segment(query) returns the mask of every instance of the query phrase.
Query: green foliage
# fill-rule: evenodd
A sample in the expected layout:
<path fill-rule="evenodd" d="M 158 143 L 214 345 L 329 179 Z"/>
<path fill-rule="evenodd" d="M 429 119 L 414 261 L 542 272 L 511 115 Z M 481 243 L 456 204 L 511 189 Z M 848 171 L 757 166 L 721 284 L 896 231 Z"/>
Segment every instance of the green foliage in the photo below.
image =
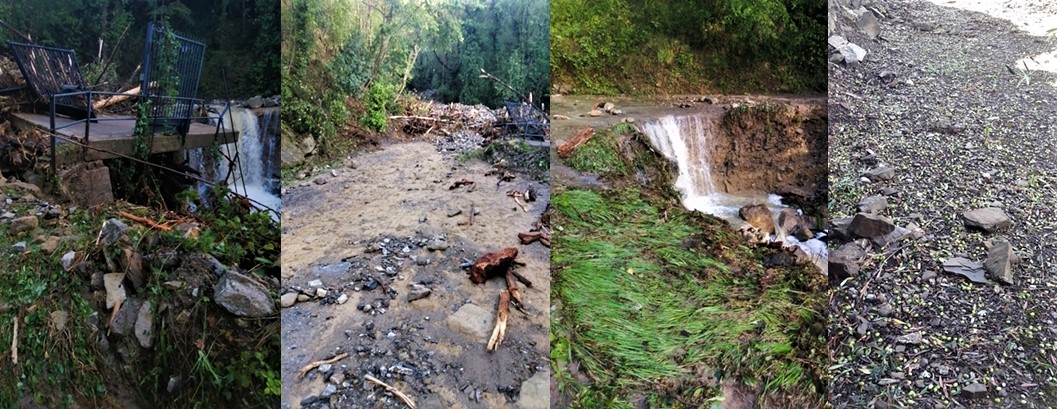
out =
<path fill-rule="evenodd" d="M 446 47 L 431 47 L 417 59 L 411 84 L 413 88 L 422 91 L 433 90 L 436 98 L 443 102 L 480 103 L 493 107 L 500 107 L 503 101 L 518 99 L 507 89 L 479 77 L 481 68 L 494 74 L 525 95 L 532 94 L 537 103 L 549 94 L 550 81 L 549 2 L 540 0 L 523 1 L 497 0 L 482 5 L 471 1 L 457 2 L 448 19 L 439 20 L 454 26 L 456 32 L 461 33 L 461 41 L 446 41 Z"/>
<path fill-rule="evenodd" d="M 85 68 L 86 80 L 94 89 L 113 90 L 128 88 L 126 82 L 142 61 L 146 27 L 149 21 L 167 20 L 179 32 L 198 37 L 207 43 L 207 52 L 198 95 L 206 99 L 275 94 L 279 92 L 280 75 L 279 46 L 279 5 L 273 0 L 219 1 L 211 0 L 145 0 L 139 1 L 117 0 L 36 0 L 25 2 L 4 2 L 0 7 L 0 19 L 12 25 L 21 32 L 32 35 L 34 41 L 41 44 L 74 49 Z M 0 40 L 14 40 L 18 37 L 8 30 L 1 30 Z"/>
<path fill-rule="evenodd" d="M 551 65 L 556 84 L 572 88 L 562 90 L 578 93 L 624 93 L 639 94 L 705 92 L 817 92 L 825 90 L 827 77 L 825 56 L 826 2 L 819 0 L 711 0 L 707 1 L 673 0 L 658 2 L 639 0 L 602 0 L 590 2 L 556 0 L 552 2 Z"/>
<path fill-rule="evenodd" d="M 384 131 L 387 125 L 389 115 L 396 112 L 401 108 L 395 101 L 395 86 L 387 85 L 377 82 L 372 84 L 366 95 L 364 102 L 366 106 L 366 111 L 361 119 L 361 123 L 366 127 L 378 131 Z"/>

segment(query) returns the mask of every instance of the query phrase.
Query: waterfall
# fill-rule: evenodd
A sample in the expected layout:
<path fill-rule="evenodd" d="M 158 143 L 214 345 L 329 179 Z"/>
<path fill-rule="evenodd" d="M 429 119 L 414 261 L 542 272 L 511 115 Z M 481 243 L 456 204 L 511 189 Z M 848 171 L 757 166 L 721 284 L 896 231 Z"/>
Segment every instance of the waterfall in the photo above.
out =
<path fill-rule="evenodd" d="M 671 114 L 657 120 L 643 123 L 643 131 L 649 138 L 652 144 L 667 158 L 675 162 L 679 173 L 674 186 L 683 193 L 684 205 L 690 208 L 697 208 L 689 204 L 711 196 L 716 192 L 715 183 L 712 176 L 711 154 L 715 144 L 712 123 L 698 115 L 676 117 Z"/>
<path fill-rule="evenodd" d="M 199 170 L 205 177 L 218 183 L 226 182 L 232 191 L 248 196 L 255 201 L 276 210 L 280 210 L 281 200 L 277 194 L 278 180 L 273 176 L 279 153 L 277 123 L 279 116 L 277 110 L 266 110 L 259 113 L 253 110 L 241 108 L 231 108 L 231 113 L 215 120 L 221 121 L 224 128 L 237 131 L 239 135 L 237 150 L 239 160 L 235 168 L 231 169 L 227 160 L 221 158 L 214 160 L 208 152 L 208 148 L 188 150 L 189 165 Z M 227 157 L 234 158 L 236 154 L 236 144 L 223 144 L 219 148 Z M 208 197 L 208 186 L 199 183 L 198 190 L 201 197 Z M 272 214 L 273 218 L 278 220 L 278 216 Z"/>

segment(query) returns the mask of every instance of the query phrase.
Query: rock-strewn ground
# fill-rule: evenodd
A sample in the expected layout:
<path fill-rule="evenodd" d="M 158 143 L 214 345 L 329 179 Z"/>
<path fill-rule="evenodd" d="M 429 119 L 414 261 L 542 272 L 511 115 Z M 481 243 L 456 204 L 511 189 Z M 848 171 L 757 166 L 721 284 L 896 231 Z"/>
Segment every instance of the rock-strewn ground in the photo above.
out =
<path fill-rule="evenodd" d="M 831 268 L 852 266 L 851 277 L 834 282 L 830 321 L 831 397 L 836 407 L 1050 407 L 1057 398 L 1057 307 L 1055 228 L 1052 197 L 1057 193 L 1057 140 L 1054 129 L 1055 75 L 1031 70 L 1029 83 L 1017 69 L 1018 60 L 1057 50 L 1052 39 L 1030 35 L 1007 20 L 951 7 L 963 2 L 934 3 L 912 0 L 878 3 L 854 11 L 861 1 L 831 1 L 831 31 L 868 50 L 864 61 L 857 64 L 831 63 L 830 78 L 830 171 L 831 211 L 840 232 L 860 209 L 883 216 L 862 216 L 851 230 L 870 237 L 846 246 L 831 255 Z M 1009 216 L 1009 227 L 980 228 L 966 221 L 965 212 L 994 207 Z M 1006 0 L 1001 7 L 1042 16 L 1057 16 L 1057 3 Z"/>
<path fill-rule="evenodd" d="M 387 145 L 382 150 L 353 156 L 349 167 L 323 171 L 297 186 L 286 189 L 283 228 L 283 288 L 289 308 L 283 308 L 283 407 L 405 407 L 392 395 L 364 381 L 365 374 L 373 376 L 408 394 L 420 408 L 514 407 L 546 407 L 548 371 L 549 250 L 539 244 L 519 245 L 516 233 L 528 231 L 547 206 L 547 185 L 515 172 L 513 181 L 498 182 L 498 176 L 486 176 L 492 165 L 453 154 L 479 146 L 479 138 L 439 138 L 437 143 L 409 142 Z M 495 323 L 497 297 L 506 284 L 498 278 L 477 286 L 470 281 L 464 267 L 484 253 L 515 246 L 526 265 L 515 268 L 533 282 L 533 288 L 520 287 L 528 314 L 511 309 L 504 343 L 495 353 L 484 350 Z M 533 186 L 541 195 L 523 211 L 506 193 L 509 189 L 525 190 Z M 305 364 L 347 352 L 349 357 L 309 372 L 303 380 L 296 375 Z M 475 184 L 448 189 L 461 179 L 473 180 Z M 471 208 L 476 211 L 471 225 Z"/>

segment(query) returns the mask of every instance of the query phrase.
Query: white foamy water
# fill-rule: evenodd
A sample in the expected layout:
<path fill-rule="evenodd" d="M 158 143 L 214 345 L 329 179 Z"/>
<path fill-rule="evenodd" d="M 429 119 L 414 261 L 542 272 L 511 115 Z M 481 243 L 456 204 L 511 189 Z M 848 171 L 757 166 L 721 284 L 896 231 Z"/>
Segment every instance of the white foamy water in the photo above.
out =
<path fill-rule="evenodd" d="M 716 141 L 714 125 L 699 115 L 679 116 L 668 115 L 657 120 L 643 123 L 642 129 L 653 145 L 667 158 L 678 165 L 678 176 L 674 186 L 682 193 L 682 204 L 688 209 L 700 211 L 728 221 L 735 226 L 746 223 L 740 218 L 739 210 L 746 205 L 765 204 L 773 214 L 787 206 L 783 205 L 779 195 L 764 192 L 731 194 L 717 191 L 712 173 L 712 156 Z M 825 244 L 815 238 L 802 243 L 793 237 L 772 237 L 789 245 L 799 246 L 812 256 L 814 262 L 825 272 L 828 253 Z"/>
<path fill-rule="evenodd" d="M 271 192 L 268 185 L 273 184 L 269 163 L 276 153 L 276 140 L 263 134 L 262 130 L 266 124 L 260 123 L 258 116 L 254 111 L 242 108 L 231 108 L 231 114 L 225 114 L 223 118 L 214 118 L 214 125 L 217 120 L 221 121 L 224 129 L 239 131 L 237 150 L 239 161 L 233 170 L 225 158 L 220 158 L 216 162 L 206 157 L 209 148 L 201 148 L 188 151 L 190 165 L 202 172 L 203 176 L 217 183 L 226 183 L 231 190 L 239 194 L 247 196 L 257 202 L 277 211 L 281 211 L 281 198 Z M 233 159 L 236 154 L 236 144 L 226 144 L 219 147 L 223 154 Z M 201 197 L 206 197 L 208 186 L 201 184 L 197 188 Z M 275 119 L 272 114 L 265 114 L 266 118 Z M 272 218 L 278 221 L 278 216 L 273 213 Z"/>
<path fill-rule="evenodd" d="M 231 174 L 233 179 L 228 185 L 231 189 L 273 209 L 280 210 L 281 200 L 278 196 L 271 194 L 264 185 L 269 177 L 265 160 L 265 144 L 257 114 L 251 110 L 240 108 L 232 108 L 233 129 L 239 133 L 238 148 L 239 161 Z M 226 144 L 221 147 L 230 158 L 236 155 L 234 144 Z M 221 162 L 219 176 L 227 175 L 227 162 Z"/>

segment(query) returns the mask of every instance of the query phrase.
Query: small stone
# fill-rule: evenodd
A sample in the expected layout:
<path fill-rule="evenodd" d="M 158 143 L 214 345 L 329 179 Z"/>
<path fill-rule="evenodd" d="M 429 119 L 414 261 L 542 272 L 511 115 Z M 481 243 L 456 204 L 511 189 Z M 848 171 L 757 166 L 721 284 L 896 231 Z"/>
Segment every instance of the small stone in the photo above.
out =
<path fill-rule="evenodd" d="M 64 271 L 69 272 L 73 265 L 73 263 L 77 255 L 77 253 L 73 251 L 69 251 L 65 253 L 61 259 L 61 263 L 63 267 Z"/>
<path fill-rule="evenodd" d="M 992 233 L 998 230 L 1005 229 L 1011 226 L 1011 220 L 1001 208 L 988 207 L 990 208 L 975 209 L 962 214 L 963 219 L 967 228 L 973 228 Z"/>
<path fill-rule="evenodd" d="M 1013 284 L 1012 264 L 1013 254 L 1013 249 L 1009 242 L 1005 241 L 1001 241 L 996 243 L 990 247 L 985 265 L 986 270 L 991 274 L 991 278 L 1005 284 Z"/>
<path fill-rule="evenodd" d="M 859 212 L 878 214 L 888 206 L 887 198 L 884 196 L 870 196 L 862 199 L 858 204 Z"/>
<path fill-rule="evenodd" d="M 336 299 L 337 304 L 341 305 L 347 302 L 348 301 L 348 297 L 346 294 L 342 294 Z"/>
<path fill-rule="evenodd" d="M 321 398 L 325 399 L 329 399 L 331 395 L 332 395 L 337 392 L 337 387 L 333 384 L 327 384 L 327 385 L 324 390 L 320 395 Z"/>
<path fill-rule="evenodd" d="M 895 224 L 888 218 L 867 213 L 858 213 L 852 220 L 848 228 L 849 234 L 859 237 L 868 238 L 882 236 L 890 233 L 895 230 Z"/>
<path fill-rule="evenodd" d="M 961 257 L 954 257 L 944 261 L 943 266 L 945 272 L 953 274 L 961 275 L 976 283 L 986 283 L 984 264 Z"/>
<path fill-rule="evenodd" d="M 412 302 L 426 297 L 430 295 L 432 290 L 420 284 L 413 284 L 412 288 L 408 295 L 408 302 Z"/>
<path fill-rule="evenodd" d="M 884 181 L 892 180 L 895 176 L 895 169 L 890 167 L 879 167 L 870 170 L 865 173 L 864 176 L 873 182 Z"/>
<path fill-rule="evenodd" d="M 318 367 L 318 371 L 321 373 L 325 373 L 329 372 L 332 368 L 332 364 L 323 364 Z"/>
<path fill-rule="evenodd" d="M 115 218 L 111 218 L 104 223 L 101 234 L 101 237 L 104 243 L 109 245 L 117 242 L 127 231 L 129 227 L 119 220 Z"/>
<path fill-rule="evenodd" d="M 328 182 L 326 178 L 321 176 L 322 177 L 317 177 L 317 178 L 313 180 L 313 183 L 317 185 L 323 185 L 327 183 Z"/>
<path fill-rule="evenodd" d="M 17 243 L 15 243 L 12 247 L 13 251 L 20 253 L 25 252 L 27 248 L 27 245 L 25 241 L 21 241 Z"/>
<path fill-rule="evenodd" d="M 588 116 L 593 117 L 599 117 L 603 115 L 603 113 L 602 111 L 597 109 L 594 109 L 588 112 Z"/>
<path fill-rule="evenodd" d="M 318 288 L 323 286 L 322 280 L 316 279 L 311 281 L 308 284 L 309 287 L 314 287 Z"/>
<path fill-rule="evenodd" d="M 215 302 L 233 314 L 243 317 L 250 317 L 254 318 L 268 316 L 276 313 L 273 297 L 265 286 L 256 280 L 233 269 L 226 272 L 215 285 L 213 291 Z"/>
<path fill-rule="evenodd" d="M 328 290 L 327 290 L 323 288 L 317 288 L 315 294 L 317 298 L 325 298 L 328 294 Z"/>
<path fill-rule="evenodd" d="M 151 348 L 153 343 L 153 323 L 152 306 L 150 301 L 145 301 L 139 309 L 136 321 L 134 327 L 134 334 L 140 345 L 144 348 Z"/>
<path fill-rule="evenodd" d="M 289 292 L 284 294 L 280 298 L 280 304 L 282 308 L 288 308 L 293 306 L 296 302 L 298 293 L 294 292 Z"/>
<path fill-rule="evenodd" d="M 304 302 L 310 300 L 311 298 L 309 295 L 305 294 L 297 294 L 296 300 L 298 301 L 296 302 Z"/>
<path fill-rule="evenodd" d="M 963 396 L 972 399 L 984 398 L 987 393 L 987 387 L 979 383 L 973 383 L 963 388 L 962 391 Z"/>
<path fill-rule="evenodd" d="M 104 288 L 106 289 L 106 308 L 109 309 L 113 308 L 115 304 L 122 302 L 126 299 L 126 292 L 123 283 L 125 277 L 125 273 L 111 273 L 103 275 Z"/>
<path fill-rule="evenodd" d="M 427 245 L 427 249 L 431 251 L 442 251 L 446 250 L 450 247 L 447 242 L 443 240 L 435 240 Z"/>
<path fill-rule="evenodd" d="M 908 334 L 902 335 L 896 338 L 896 343 L 907 344 L 918 344 L 922 343 L 923 339 L 921 332 L 913 332 Z"/>
<path fill-rule="evenodd" d="M 460 209 L 452 209 L 447 212 L 447 217 L 454 217 L 459 215 L 462 214 L 462 210 Z"/>
<path fill-rule="evenodd" d="M 11 234 L 15 235 L 19 234 L 23 232 L 29 231 L 37 227 L 40 221 L 34 216 L 26 216 L 13 219 L 10 226 L 9 231 Z"/>
<path fill-rule="evenodd" d="M 330 173 L 331 173 L 332 177 L 337 177 L 338 175 L 338 174 L 336 170 L 332 169 Z"/>

